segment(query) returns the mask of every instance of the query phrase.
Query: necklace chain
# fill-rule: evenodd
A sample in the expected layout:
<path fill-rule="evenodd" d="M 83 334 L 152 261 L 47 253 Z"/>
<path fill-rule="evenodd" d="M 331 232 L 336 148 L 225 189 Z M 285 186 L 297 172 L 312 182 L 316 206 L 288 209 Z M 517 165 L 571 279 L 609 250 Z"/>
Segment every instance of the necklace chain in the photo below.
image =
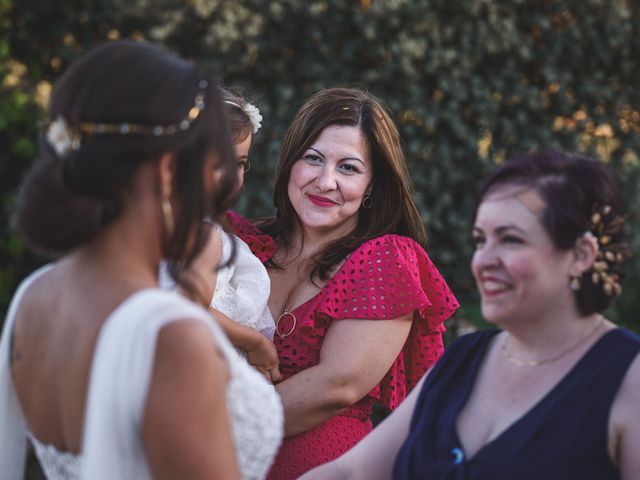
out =
<path fill-rule="evenodd" d="M 597 331 L 604 322 L 604 317 L 601 316 L 592 329 L 575 343 L 571 345 L 557 354 L 550 357 L 538 360 L 523 360 L 513 355 L 508 349 L 505 342 L 501 347 L 501 351 L 503 355 L 509 362 L 521 367 L 534 367 L 545 364 L 554 362 L 562 358 L 582 345 L 597 332 Z"/>

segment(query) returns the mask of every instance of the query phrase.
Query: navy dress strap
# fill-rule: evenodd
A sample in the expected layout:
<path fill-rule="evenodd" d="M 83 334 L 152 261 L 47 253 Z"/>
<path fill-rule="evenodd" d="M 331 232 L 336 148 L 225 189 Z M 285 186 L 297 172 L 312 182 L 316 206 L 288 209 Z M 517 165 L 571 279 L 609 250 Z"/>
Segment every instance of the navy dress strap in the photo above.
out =
<path fill-rule="evenodd" d="M 466 458 L 456 431 L 456 419 L 470 396 L 482 360 L 497 330 L 485 330 L 462 337 L 451 345 L 429 375 L 420 393 L 410 426 L 410 432 L 397 457 L 394 466 L 394 479 L 467 480 L 518 480 L 612 479 L 619 479 L 619 473 L 609 458 L 607 450 L 608 424 L 610 410 L 620 385 L 632 361 L 640 351 L 640 337 L 624 329 L 618 328 L 605 333 L 561 380 L 535 405 L 496 438 L 487 444 L 470 459 Z"/>

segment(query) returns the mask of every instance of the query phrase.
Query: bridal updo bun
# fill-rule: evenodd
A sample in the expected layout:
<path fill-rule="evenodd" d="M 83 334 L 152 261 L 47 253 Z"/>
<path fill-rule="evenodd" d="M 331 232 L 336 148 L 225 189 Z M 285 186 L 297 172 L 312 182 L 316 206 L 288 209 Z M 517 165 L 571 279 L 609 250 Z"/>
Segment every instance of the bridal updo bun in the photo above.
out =
<path fill-rule="evenodd" d="M 195 230 L 200 238 L 202 218 L 220 214 L 220 207 L 234 189 L 236 180 L 232 145 L 225 110 L 217 82 L 207 76 L 196 66 L 159 46 L 143 42 L 117 41 L 97 47 L 85 54 L 62 75 L 53 92 L 48 117 L 43 124 L 38 154 L 19 191 L 15 222 L 20 233 L 32 248 L 52 255 L 61 255 L 87 242 L 118 216 L 122 210 L 123 195 L 141 164 L 159 159 L 167 151 L 176 155 L 173 191 L 180 205 L 173 236 L 168 242 L 166 257 L 178 259 L 195 254 L 187 251 L 190 232 Z M 211 152 L 217 156 L 221 173 L 213 201 L 205 193 L 202 171 L 205 159 Z"/>

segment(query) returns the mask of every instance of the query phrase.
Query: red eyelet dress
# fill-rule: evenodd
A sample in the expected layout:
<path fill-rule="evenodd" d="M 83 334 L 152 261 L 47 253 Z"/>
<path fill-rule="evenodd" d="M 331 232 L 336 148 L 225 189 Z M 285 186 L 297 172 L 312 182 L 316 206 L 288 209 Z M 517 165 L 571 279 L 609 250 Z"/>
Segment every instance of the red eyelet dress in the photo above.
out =
<path fill-rule="evenodd" d="M 268 476 L 270 480 L 293 479 L 314 467 L 338 457 L 352 447 L 373 429 L 370 419 L 374 403 L 380 402 L 391 410 L 395 409 L 422 376 L 436 361 L 443 352 L 442 334 L 444 330 L 443 322 L 453 314 L 459 305 L 443 278 L 420 245 L 408 237 L 390 234 L 367 241 L 354 251 L 318 294 L 294 310 L 297 324 L 289 336 L 281 339 L 277 334 L 274 339 L 279 355 L 281 372 L 286 379 L 305 369 L 317 364 L 324 336 L 331 323 L 343 319 L 393 319 L 414 311 L 413 325 L 402 351 L 380 383 L 362 399 L 340 414 L 299 435 L 285 439 Z M 264 234 L 248 221 L 230 211 L 229 216 L 234 233 L 244 240 L 260 260 L 265 262 L 275 254 L 276 246 L 272 238 Z M 280 325 L 280 331 L 288 332 L 292 325 Z"/>

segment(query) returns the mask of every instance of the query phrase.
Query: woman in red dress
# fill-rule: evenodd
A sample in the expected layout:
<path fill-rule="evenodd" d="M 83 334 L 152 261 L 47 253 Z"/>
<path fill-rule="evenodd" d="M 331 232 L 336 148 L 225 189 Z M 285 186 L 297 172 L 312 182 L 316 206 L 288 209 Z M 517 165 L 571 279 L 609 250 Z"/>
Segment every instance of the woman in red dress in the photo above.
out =
<path fill-rule="evenodd" d="M 315 466 L 332 460 L 353 446 L 372 429 L 370 417 L 376 401 L 393 410 L 443 351 L 442 324 L 456 309 L 459 304 L 423 248 L 427 234 L 413 199 L 412 187 L 397 128 L 380 101 L 364 91 L 334 87 L 315 94 L 301 108 L 285 136 L 279 160 L 274 198 L 277 209 L 276 216 L 256 226 L 231 213 L 235 231 L 267 266 L 271 281 L 270 310 L 278 324 L 275 338 L 283 380 L 276 385 L 285 409 L 285 441 L 268 478 L 293 479 Z"/>

